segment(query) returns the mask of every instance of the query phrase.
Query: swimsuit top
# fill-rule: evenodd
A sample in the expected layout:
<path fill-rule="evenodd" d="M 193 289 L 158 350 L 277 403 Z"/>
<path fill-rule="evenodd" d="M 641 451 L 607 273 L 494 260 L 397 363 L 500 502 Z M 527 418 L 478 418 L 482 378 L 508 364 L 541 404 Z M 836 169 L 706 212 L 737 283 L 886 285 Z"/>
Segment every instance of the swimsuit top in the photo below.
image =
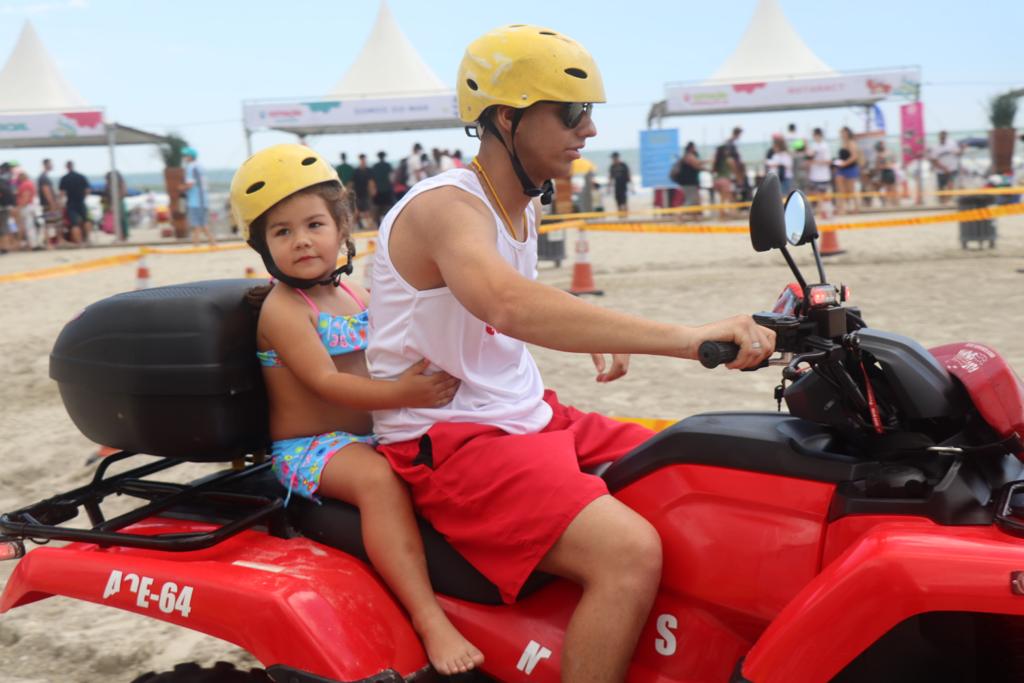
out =
<path fill-rule="evenodd" d="M 314 303 L 302 290 L 296 289 L 297 293 L 304 298 L 317 315 L 317 333 L 331 357 L 366 350 L 368 341 L 368 311 L 362 303 L 344 283 L 338 282 L 339 286 L 359 304 L 361 311 L 355 315 L 335 315 L 320 311 Z M 257 351 L 256 355 L 262 367 L 285 367 L 274 349 L 265 351 Z"/>

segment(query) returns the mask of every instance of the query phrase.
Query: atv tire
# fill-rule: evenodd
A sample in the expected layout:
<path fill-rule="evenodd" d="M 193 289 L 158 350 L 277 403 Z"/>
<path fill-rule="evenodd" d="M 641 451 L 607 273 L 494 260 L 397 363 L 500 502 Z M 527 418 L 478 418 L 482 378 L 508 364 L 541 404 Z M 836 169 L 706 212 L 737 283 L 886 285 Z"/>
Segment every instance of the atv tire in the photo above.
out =
<path fill-rule="evenodd" d="M 159 673 L 148 672 L 134 679 L 131 683 L 273 683 L 273 681 L 263 669 L 253 669 L 247 672 L 240 671 L 233 664 L 226 662 L 218 662 L 211 668 L 200 667 L 196 662 L 175 665 L 174 670 Z"/>

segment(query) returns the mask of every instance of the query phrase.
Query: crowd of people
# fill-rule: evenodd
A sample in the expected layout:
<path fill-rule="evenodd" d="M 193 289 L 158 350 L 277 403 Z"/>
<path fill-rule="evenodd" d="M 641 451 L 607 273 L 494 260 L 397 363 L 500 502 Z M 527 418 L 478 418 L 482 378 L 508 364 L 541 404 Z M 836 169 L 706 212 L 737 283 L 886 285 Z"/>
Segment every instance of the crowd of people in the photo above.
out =
<path fill-rule="evenodd" d="M 755 184 L 764 173 L 771 172 L 778 175 L 785 193 L 798 189 L 810 195 L 829 195 L 826 201 L 818 202 L 826 212 L 855 213 L 877 197 L 881 206 L 899 206 L 900 185 L 907 179 L 896 154 L 888 148 L 884 139 L 857 135 L 848 125 L 841 128 L 838 147 L 834 149 L 826 140 L 822 128 L 814 128 L 809 140 L 799 134 L 795 124 L 790 124 L 786 133 L 775 133 L 764 158 L 752 177 L 737 144 L 744 131 L 739 127 L 734 128 L 729 138 L 716 147 L 711 161 L 702 159 L 695 142 L 689 141 L 670 172 L 670 179 L 681 188 L 681 197 L 674 198 L 673 205 L 701 206 L 701 172 L 709 173 L 712 180 L 707 189 L 711 203 L 721 204 L 718 217 L 728 219 L 735 215 L 729 203 L 750 201 Z M 950 140 L 947 131 L 940 131 L 937 144 L 928 150 L 926 158 L 936 176 L 938 190 L 953 189 L 956 185 L 964 149 L 962 145 Z M 683 218 L 697 218 L 701 214 L 688 212 Z M 949 202 L 949 197 L 940 195 L 939 202 Z"/>
<path fill-rule="evenodd" d="M 430 153 L 426 152 L 421 144 L 415 142 L 409 155 L 400 159 L 396 165 L 390 164 L 384 151 L 377 152 L 377 161 L 370 166 L 366 154 L 359 153 L 355 167 L 349 162 L 347 152 L 340 153 L 340 162 L 335 169 L 345 188 L 349 190 L 356 224 L 361 229 L 372 229 L 379 225 L 385 214 L 417 182 L 451 169 L 465 167 L 461 151 L 457 149 L 452 152 L 446 149 L 433 148 Z"/>

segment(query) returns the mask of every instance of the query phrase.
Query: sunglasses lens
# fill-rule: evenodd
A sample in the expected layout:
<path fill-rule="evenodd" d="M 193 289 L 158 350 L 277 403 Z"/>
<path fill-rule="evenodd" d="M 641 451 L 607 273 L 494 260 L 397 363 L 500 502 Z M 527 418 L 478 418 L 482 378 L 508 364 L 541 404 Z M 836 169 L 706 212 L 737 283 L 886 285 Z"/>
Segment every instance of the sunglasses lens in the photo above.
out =
<path fill-rule="evenodd" d="M 568 128 L 573 129 L 579 125 L 583 117 L 591 111 L 592 107 L 592 103 L 577 103 L 567 103 L 563 111 L 564 123 Z"/>

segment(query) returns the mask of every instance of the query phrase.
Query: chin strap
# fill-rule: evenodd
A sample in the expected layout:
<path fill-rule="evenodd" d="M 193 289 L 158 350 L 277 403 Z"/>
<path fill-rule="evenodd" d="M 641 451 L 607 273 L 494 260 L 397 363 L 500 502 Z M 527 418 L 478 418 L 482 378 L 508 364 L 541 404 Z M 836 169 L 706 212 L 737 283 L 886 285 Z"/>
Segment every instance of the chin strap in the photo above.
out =
<path fill-rule="evenodd" d="M 259 253 L 268 272 L 273 278 L 296 289 L 307 290 L 317 285 L 332 286 L 338 286 L 342 276 L 350 276 L 353 271 L 353 263 L 355 255 L 355 246 L 352 240 L 347 241 L 347 248 L 348 262 L 344 265 L 337 268 L 324 279 L 300 279 L 287 275 L 280 270 L 274 261 L 263 239 L 258 242 L 250 238 L 247 243 L 252 248 Z"/>
<path fill-rule="evenodd" d="M 527 174 L 518 157 L 515 147 L 515 134 L 525 109 L 514 110 L 510 135 L 510 144 L 506 144 L 504 139 L 489 115 L 481 120 L 483 127 L 494 135 L 502 144 L 509 156 L 513 170 L 519 180 L 525 195 L 531 197 L 539 197 L 542 205 L 550 205 L 553 199 L 554 187 L 550 179 L 544 180 L 538 187 Z"/>

